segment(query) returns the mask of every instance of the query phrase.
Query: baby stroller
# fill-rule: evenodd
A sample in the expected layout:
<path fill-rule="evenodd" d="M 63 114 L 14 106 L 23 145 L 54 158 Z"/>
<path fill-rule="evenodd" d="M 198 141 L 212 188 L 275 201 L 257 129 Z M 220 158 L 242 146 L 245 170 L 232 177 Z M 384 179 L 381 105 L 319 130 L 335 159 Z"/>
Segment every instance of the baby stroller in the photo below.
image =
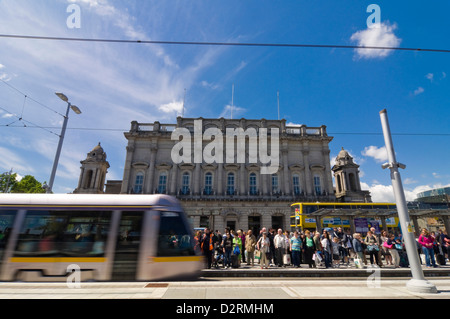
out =
<path fill-rule="evenodd" d="M 213 262 L 212 266 L 216 268 L 216 269 L 220 268 L 220 265 L 224 266 L 224 260 L 223 249 L 221 245 L 216 244 L 216 246 L 214 250 L 213 261 Z"/>

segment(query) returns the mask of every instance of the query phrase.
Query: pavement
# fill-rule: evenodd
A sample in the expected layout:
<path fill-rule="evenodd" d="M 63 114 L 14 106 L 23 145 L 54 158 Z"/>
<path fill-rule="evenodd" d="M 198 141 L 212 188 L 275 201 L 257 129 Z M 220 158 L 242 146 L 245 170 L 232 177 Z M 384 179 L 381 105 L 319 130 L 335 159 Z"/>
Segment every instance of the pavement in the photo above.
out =
<path fill-rule="evenodd" d="M 221 267 L 208 269 L 202 269 L 201 276 L 207 278 L 229 278 L 252 277 L 269 278 L 280 277 L 303 278 L 347 278 L 351 277 L 362 278 L 366 278 L 372 273 L 377 272 L 383 277 L 404 277 L 406 278 L 411 277 L 411 271 L 409 267 L 394 268 L 394 266 L 384 264 L 382 268 L 365 264 L 362 269 L 357 269 L 352 262 L 348 266 L 341 263 L 337 268 L 326 268 L 323 266 L 317 266 L 317 268 L 310 268 L 305 264 L 301 264 L 300 268 L 295 268 L 290 265 L 283 267 L 279 267 L 272 265 L 267 269 L 262 269 L 257 263 L 253 266 L 242 263 L 239 268 L 226 268 Z M 429 268 L 424 265 L 422 267 L 425 277 L 450 277 L 450 264 L 433 268 Z"/>

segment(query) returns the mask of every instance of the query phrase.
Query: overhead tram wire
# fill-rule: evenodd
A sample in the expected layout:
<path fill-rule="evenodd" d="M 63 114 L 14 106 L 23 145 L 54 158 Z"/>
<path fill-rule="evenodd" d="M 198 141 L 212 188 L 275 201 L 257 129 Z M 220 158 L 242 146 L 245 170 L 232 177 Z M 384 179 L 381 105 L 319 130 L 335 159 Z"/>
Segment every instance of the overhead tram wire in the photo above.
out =
<path fill-rule="evenodd" d="M 183 45 L 212 46 L 229 46 L 252 47 L 280 47 L 303 48 L 331 48 L 354 49 L 394 50 L 405 51 L 437 52 L 438 53 L 450 53 L 450 49 L 440 49 L 418 48 L 387 47 L 371 46 L 344 45 L 326 44 L 320 44 L 278 43 L 250 43 L 228 42 L 210 42 L 188 41 L 174 41 L 152 40 L 137 40 L 115 39 L 89 38 L 54 37 L 46 36 L 16 35 L 6 34 L 0 34 L 0 38 L 26 39 L 33 40 L 71 41 L 93 42 L 114 43 L 143 44 Z"/>
<path fill-rule="evenodd" d="M 121 132 L 125 132 L 129 129 L 121 128 L 101 128 L 79 127 L 67 127 L 67 130 L 91 131 L 102 131 Z M 391 133 L 392 135 L 403 136 L 450 136 L 450 133 Z M 378 135 L 376 136 L 382 135 L 382 133 L 372 132 L 328 132 L 328 134 L 333 135 Z M 58 129 L 58 127 L 53 127 L 47 126 L 49 127 L 37 126 L 26 126 L 26 128 L 31 128 L 54 129 Z M 0 125 L 0 127 L 6 127 L 23 128 L 22 126 Z M 4 108 L 0 107 L 2 109 L 6 111 Z"/>
<path fill-rule="evenodd" d="M 65 117 L 64 115 L 57 111 L 36 100 L 32 98 L 7 82 L 0 78 L 0 82 L 1 80 L 5 85 L 9 86 L 9 87 L 22 95 L 32 101 L 49 110 L 63 117 Z M 22 112 L 23 114 L 23 111 Z"/>

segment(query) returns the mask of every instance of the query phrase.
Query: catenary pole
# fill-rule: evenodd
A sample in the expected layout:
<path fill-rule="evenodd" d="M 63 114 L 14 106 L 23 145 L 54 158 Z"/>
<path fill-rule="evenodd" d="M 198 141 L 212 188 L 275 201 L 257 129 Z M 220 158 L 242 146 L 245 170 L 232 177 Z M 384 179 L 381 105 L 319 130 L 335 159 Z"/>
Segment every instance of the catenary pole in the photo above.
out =
<path fill-rule="evenodd" d="M 399 167 L 405 169 L 405 165 L 397 162 L 393 145 L 386 108 L 380 111 L 380 115 L 382 128 L 389 162 L 382 165 L 382 169 L 389 168 L 391 172 L 390 175 L 396 201 L 396 205 L 400 224 L 412 275 L 412 279 L 408 281 L 406 285 L 408 290 L 421 293 L 437 293 L 437 288 L 431 283 L 425 279 L 417 250 L 417 246 L 412 223 L 408 211 L 405 196 L 399 171 L 398 170 Z"/>

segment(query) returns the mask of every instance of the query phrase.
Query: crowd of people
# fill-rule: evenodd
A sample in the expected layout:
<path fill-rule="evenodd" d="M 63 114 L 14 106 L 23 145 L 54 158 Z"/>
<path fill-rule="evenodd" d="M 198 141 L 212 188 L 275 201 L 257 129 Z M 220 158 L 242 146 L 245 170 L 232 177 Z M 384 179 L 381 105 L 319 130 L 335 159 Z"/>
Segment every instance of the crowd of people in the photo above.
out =
<path fill-rule="evenodd" d="M 257 266 L 264 270 L 270 267 L 288 267 L 300 268 L 302 263 L 311 268 L 329 268 L 352 267 L 361 268 L 368 265 L 379 267 L 389 267 L 394 268 L 409 267 L 409 263 L 401 233 L 395 234 L 384 230 L 378 233 L 375 228 L 371 228 L 364 236 L 360 233 L 351 234 L 349 229 L 338 228 L 324 228 L 322 232 L 306 230 L 302 231 L 283 231 L 282 229 L 262 228 L 258 234 L 253 234 L 252 230 L 245 231 L 241 229 L 236 231 L 226 228 L 223 234 L 217 230 L 213 232 L 208 228 L 195 234 L 195 249 L 206 257 L 206 268 L 238 268 L 243 264 L 250 266 Z M 446 231 L 430 232 L 424 228 L 416 239 L 417 248 L 422 263 L 430 268 L 445 264 L 450 257 L 450 238 Z"/>

